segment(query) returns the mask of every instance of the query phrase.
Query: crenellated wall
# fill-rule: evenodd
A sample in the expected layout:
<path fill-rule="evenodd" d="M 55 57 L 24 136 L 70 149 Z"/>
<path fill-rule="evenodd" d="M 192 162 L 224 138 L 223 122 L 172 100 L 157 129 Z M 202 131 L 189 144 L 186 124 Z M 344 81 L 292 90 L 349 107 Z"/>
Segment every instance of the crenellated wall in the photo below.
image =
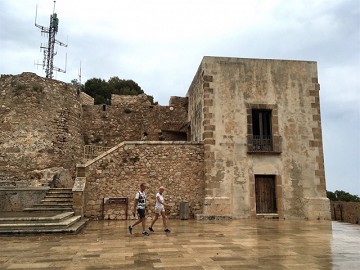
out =
<path fill-rule="evenodd" d="M 178 102 L 174 102 L 169 106 L 151 105 L 146 96 L 147 95 L 131 96 L 122 96 L 112 95 L 112 105 L 95 105 L 91 106 L 85 105 L 83 107 L 84 140 L 86 144 L 94 144 L 102 146 L 111 147 L 116 145 L 124 141 L 132 141 L 141 140 L 143 132 L 148 132 L 148 140 L 155 141 L 160 140 L 160 131 L 164 141 L 170 141 L 187 140 L 186 133 L 187 129 L 187 107 L 186 98 L 177 98 Z"/>

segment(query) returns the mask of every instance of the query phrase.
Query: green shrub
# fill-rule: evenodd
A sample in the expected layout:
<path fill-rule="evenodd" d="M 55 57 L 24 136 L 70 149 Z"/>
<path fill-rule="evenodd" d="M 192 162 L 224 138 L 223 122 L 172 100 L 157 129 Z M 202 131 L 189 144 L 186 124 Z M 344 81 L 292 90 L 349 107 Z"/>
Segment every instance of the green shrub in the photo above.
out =
<path fill-rule="evenodd" d="M 360 197 L 356 195 L 353 195 L 347 192 L 340 190 L 341 191 L 337 190 L 335 192 L 327 191 L 327 197 L 332 201 L 337 201 L 354 202 L 360 202 Z"/>

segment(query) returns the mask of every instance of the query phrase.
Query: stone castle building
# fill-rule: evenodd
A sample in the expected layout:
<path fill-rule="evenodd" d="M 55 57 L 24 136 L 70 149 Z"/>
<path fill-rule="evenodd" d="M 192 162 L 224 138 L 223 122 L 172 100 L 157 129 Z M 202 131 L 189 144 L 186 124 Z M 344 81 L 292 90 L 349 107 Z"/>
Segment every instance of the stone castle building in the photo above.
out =
<path fill-rule="evenodd" d="M 330 219 L 329 202 L 326 195 L 321 126 L 318 76 L 316 62 L 304 61 L 269 60 L 214 57 L 204 57 L 189 89 L 186 97 L 172 97 L 168 106 L 151 105 L 145 96 L 112 96 L 112 105 L 93 105 L 92 98 L 83 93 L 79 93 L 71 85 L 25 73 L 16 76 L 2 75 L 0 81 L 0 193 L 1 211 L 18 211 L 42 198 L 44 190 L 51 186 L 73 187 L 73 209 L 86 217 L 117 219 L 131 217 L 120 205 L 103 205 L 107 198 L 129 198 L 131 204 L 140 183 L 147 182 L 150 186 L 148 191 L 150 207 L 154 202 L 154 195 L 160 185 L 167 186 L 166 199 L 172 206 L 169 215 L 174 218 L 179 218 L 179 204 L 184 201 L 188 201 L 191 216 L 198 218 L 253 218 L 265 216 L 289 219 Z M 149 135 L 149 141 L 139 141 L 145 130 Z"/>

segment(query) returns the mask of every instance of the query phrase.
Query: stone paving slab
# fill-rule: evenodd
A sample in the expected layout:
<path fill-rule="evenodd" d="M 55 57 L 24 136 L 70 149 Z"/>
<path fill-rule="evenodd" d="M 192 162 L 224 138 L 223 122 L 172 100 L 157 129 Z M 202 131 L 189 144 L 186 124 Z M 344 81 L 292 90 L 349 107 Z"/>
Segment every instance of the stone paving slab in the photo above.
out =
<path fill-rule="evenodd" d="M 126 229 L 132 221 L 91 221 L 80 234 L 74 235 L 0 236 L 0 269 L 84 269 L 88 270 L 103 269 L 117 269 L 202 270 L 245 269 L 306 269 L 357 269 L 360 264 L 360 226 L 344 223 L 324 221 L 250 220 L 216 221 L 170 220 L 169 224 L 172 232 L 168 234 L 163 233 L 160 220 L 154 227 L 156 232 L 147 237 L 141 236 L 141 225 L 135 227 L 131 236 Z"/>

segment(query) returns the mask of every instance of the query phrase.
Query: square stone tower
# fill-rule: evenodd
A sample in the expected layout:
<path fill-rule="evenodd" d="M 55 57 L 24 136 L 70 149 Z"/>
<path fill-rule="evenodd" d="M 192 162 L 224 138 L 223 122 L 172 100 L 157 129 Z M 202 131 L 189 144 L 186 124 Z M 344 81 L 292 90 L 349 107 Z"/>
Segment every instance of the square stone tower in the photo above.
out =
<path fill-rule="evenodd" d="M 300 61 L 211 57 L 204 57 L 188 91 L 190 132 L 191 141 L 203 141 L 205 152 L 205 192 L 203 217 L 255 218 L 261 216 L 270 216 L 293 219 L 330 219 L 329 201 L 326 197 L 326 190 L 322 138 L 317 63 L 312 61 Z"/>

